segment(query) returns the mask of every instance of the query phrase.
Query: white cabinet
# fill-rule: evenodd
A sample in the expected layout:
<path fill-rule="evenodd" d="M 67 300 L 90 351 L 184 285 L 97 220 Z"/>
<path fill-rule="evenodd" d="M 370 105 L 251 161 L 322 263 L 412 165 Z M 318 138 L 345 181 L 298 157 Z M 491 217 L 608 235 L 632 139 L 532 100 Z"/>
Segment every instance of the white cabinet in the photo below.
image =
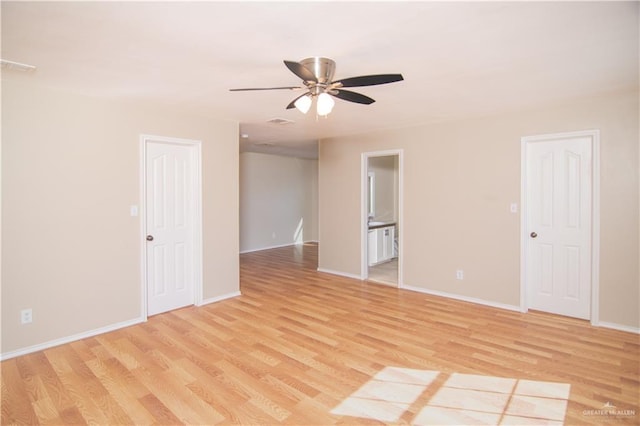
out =
<path fill-rule="evenodd" d="M 368 265 L 373 265 L 390 260 L 395 257 L 394 255 L 395 225 L 370 229 L 368 232 Z"/>
<path fill-rule="evenodd" d="M 376 264 L 378 261 L 378 229 L 370 229 L 368 232 L 368 265 L 370 266 Z"/>

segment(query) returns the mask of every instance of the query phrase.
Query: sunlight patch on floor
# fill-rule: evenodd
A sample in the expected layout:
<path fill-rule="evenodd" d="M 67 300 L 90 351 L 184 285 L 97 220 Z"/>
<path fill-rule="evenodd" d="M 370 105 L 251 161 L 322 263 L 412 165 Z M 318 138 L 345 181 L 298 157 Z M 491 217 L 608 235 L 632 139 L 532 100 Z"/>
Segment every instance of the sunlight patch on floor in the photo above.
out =
<path fill-rule="evenodd" d="M 395 367 L 386 367 L 375 375 L 372 379 L 356 391 L 333 410 L 332 414 L 345 415 L 374 419 L 386 422 L 397 422 L 401 417 L 439 374 L 437 371 L 419 370 Z"/>
<path fill-rule="evenodd" d="M 388 422 L 397 422 L 411 408 L 418 413 L 410 422 L 415 425 L 448 424 L 533 425 L 562 425 L 565 416 L 570 390 L 570 384 L 535 381 L 519 379 L 456 373 L 449 374 L 436 371 L 391 367 L 386 367 L 332 410 L 333 414 L 365 418 Z M 428 390 L 432 396 L 423 406 L 412 406 Z M 446 380 L 435 389 L 428 389 L 440 375 L 446 375 Z"/>

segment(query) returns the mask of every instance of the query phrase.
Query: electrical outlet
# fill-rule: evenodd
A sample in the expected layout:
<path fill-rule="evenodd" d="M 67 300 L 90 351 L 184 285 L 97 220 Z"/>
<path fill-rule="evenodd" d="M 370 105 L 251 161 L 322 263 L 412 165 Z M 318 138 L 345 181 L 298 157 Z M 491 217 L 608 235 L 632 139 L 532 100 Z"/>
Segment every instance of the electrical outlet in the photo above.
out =
<path fill-rule="evenodd" d="M 462 270 L 456 270 L 456 279 L 459 280 L 463 280 L 464 278 L 464 271 Z"/>
<path fill-rule="evenodd" d="M 31 323 L 33 319 L 32 316 L 32 309 L 28 308 L 30 309 L 24 309 L 20 311 L 21 324 L 26 324 Z"/>

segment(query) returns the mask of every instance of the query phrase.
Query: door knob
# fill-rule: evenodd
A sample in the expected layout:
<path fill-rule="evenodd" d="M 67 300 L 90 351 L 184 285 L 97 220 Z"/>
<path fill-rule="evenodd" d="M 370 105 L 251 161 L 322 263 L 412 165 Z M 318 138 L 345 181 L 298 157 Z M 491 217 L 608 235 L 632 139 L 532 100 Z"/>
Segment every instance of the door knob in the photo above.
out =
<path fill-rule="evenodd" d="M 531 238 L 535 238 L 537 237 L 537 233 L 535 232 L 531 232 L 530 236 Z"/>
<path fill-rule="evenodd" d="M 151 235 L 147 235 L 146 238 L 147 241 L 153 241 L 154 239 L 155 238 Z"/>

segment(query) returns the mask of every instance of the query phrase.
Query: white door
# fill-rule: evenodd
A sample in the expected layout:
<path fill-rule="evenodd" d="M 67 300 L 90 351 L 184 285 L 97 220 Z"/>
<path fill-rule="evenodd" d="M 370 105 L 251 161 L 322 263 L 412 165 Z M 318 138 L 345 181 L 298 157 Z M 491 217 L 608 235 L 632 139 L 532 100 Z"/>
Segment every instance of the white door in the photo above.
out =
<path fill-rule="evenodd" d="M 165 143 L 153 141 L 146 144 L 146 185 L 147 303 L 147 312 L 151 315 L 194 304 L 194 279 L 195 275 L 194 256 L 194 190 L 195 174 L 193 148 L 188 145 Z"/>
<path fill-rule="evenodd" d="M 583 136 L 526 142 L 526 185 L 525 189 L 526 215 L 525 238 L 527 238 L 526 275 L 528 308 L 589 320 L 591 311 L 592 189 L 592 138 Z"/>

